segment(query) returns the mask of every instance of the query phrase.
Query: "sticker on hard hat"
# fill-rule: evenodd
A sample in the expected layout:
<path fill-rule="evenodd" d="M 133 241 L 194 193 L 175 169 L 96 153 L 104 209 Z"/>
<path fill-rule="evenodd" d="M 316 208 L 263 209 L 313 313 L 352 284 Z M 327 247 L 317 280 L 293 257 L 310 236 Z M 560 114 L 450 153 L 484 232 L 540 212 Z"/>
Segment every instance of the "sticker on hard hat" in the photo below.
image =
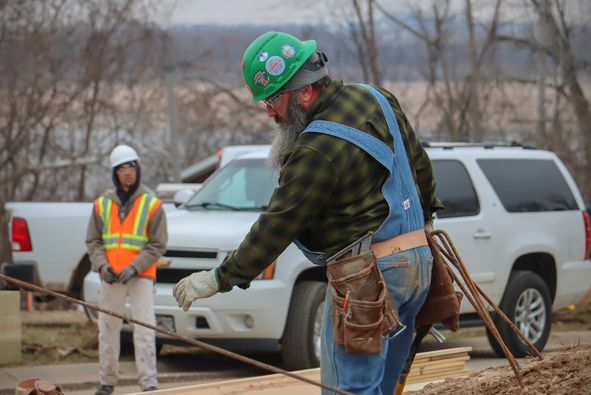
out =
<path fill-rule="evenodd" d="M 264 87 L 268 85 L 269 83 L 269 79 L 267 74 L 263 71 L 258 71 L 254 76 L 253 80 L 256 85 Z"/>
<path fill-rule="evenodd" d="M 264 51 L 261 52 L 257 55 L 259 61 L 263 62 L 267 60 L 268 56 L 268 52 Z"/>
<path fill-rule="evenodd" d="M 296 52 L 295 48 L 293 46 L 286 44 L 281 47 L 281 52 L 284 58 L 285 57 L 287 59 L 293 58 L 295 56 Z"/>
<path fill-rule="evenodd" d="M 272 56 L 267 60 L 266 65 L 266 70 L 272 75 L 277 76 L 283 73 L 285 69 L 285 62 L 282 57 L 276 56 Z"/>

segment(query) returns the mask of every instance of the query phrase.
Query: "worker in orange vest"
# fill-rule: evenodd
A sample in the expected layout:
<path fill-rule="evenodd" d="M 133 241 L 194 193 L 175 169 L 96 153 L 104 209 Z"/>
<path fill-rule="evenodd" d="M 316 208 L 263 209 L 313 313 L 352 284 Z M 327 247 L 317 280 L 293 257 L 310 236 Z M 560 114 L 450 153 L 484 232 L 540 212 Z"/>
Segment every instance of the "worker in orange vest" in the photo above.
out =
<path fill-rule="evenodd" d="M 167 228 L 166 217 L 161 201 L 151 194 L 140 181 L 141 172 L 138 153 L 131 147 L 126 145 L 117 145 L 110 155 L 114 188 L 108 190 L 95 201 L 87 233 L 86 243 L 93 270 L 98 272 L 102 280 L 101 284 L 100 307 L 119 313 L 124 313 L 125 301 L 129 298 L 133 318 L 155 325 L 155 317 L 153 304 L 154 284 L 156 277 L 156 263 L 166 250 L 167 238 Z M 99 363 L 100 373 L 99 386 L 94 395 L 111 395 L 118 380 L 118 368 L 122 319 L 99 312 Z M 158 390 L 156 363 L 155 331 L 134 324 L 133 335 L 136 366 L 138 373 L 138 384 L 143 391 Z"/>

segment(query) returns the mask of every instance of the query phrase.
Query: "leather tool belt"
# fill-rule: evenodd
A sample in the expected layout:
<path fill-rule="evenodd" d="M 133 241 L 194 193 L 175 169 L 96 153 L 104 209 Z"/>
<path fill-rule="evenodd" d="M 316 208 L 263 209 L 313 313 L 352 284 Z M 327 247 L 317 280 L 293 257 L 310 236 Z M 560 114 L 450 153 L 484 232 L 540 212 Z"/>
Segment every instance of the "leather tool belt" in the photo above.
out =
<path fill-rule="evenodd" d="M 422 246 L 429 245 L 423 229 L 400 235 L 387 240 L 371 244 L 371 247 L 377 259 L 397 253 L 401 252 Z"/>
<path fill-rule="evenodd" d="M 381 352 L 382 346 L 382 338 L 397 329 L 400 324 L 398 312 L 387 287 L 382 273 L 377 264 L 377 259 L 389 255 L 428 244 L 423 229 L 380 242 L 371 244 L 371 234 L 366 235 L 339 252 L 327 261 L 327 275 L 332 295 L 333 307 L 332 311 L 333 329 L 336 344 L 344 346 L 347 353 L 354 354 L 377 354 Z"/>

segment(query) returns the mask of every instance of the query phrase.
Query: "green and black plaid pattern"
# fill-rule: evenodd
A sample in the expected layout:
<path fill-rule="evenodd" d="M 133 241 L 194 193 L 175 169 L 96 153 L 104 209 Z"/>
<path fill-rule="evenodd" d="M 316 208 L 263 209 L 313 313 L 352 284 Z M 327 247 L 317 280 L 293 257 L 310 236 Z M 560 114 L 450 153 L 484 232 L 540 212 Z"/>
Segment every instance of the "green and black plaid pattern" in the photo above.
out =
<path fill-rule="evenodd" d="M 282 165 L 278 188 L 273 193 L 268 210 L 261 215 L 237 250 L 230 254 L 219 269 L 218 275 L 223 290 L 229 290 L 235 285 L 244 288 L 297 237 L 310 250 L 334 253 L 369 231 L 376 231 L 388 214 L 388 206 L 380 191 L 388 173 L 380 164 L 356 146 L 340 138 L 318 133 L 304 133 L 298 139 Z M 378 103 L 370 92 L 357 85 L 345 85 L 336 79 L 320 96 L 310 110 L 311 120 L 325 120 L 340 123 L 373 135 L 391 146 L 393 141 Z M 394 109 L 419 190 L 425 217 L 430 218 L 433 212 L 444 206 L 434 195 L 435 187 L 430 161 L 394 96 L 387 91 L 380 89 Z"/>

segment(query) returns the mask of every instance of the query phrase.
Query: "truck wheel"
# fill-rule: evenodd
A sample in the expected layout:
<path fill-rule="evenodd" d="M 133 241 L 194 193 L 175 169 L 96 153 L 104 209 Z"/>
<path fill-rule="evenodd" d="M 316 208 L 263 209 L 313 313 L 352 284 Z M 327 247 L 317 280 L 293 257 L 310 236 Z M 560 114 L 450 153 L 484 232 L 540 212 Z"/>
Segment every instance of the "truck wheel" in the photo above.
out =
<path fill-rule="evenodd" d="M 324 301 L 326 290 L 326 282 L 304 281 L 296 284 L 294 288 L 286 324 L 282 340 L 282 358 L 287 370 L 300 370 L 318 367 L 320 362 L 321 342 L 321 331 L 324 309 Z"/>
<path fill-rule="evenodd" d="M 512 274 L 500 307 L 505 314 L 536 347 L 540 351 L 542 351 L 548 339 L 551 327 L 551 300 L 550 293 L 546 284 L 540 276 L 530 271 L 517 271 Z M 515 357 L 524 357 L 531 354 L 529 347 L 518 337 L 502 318 L 497 316 L 494 321 L 502 339 Z M 487 328 L 487 334 L 490 344 L 497 355 L 504 357 L 503 350 Z"/>

